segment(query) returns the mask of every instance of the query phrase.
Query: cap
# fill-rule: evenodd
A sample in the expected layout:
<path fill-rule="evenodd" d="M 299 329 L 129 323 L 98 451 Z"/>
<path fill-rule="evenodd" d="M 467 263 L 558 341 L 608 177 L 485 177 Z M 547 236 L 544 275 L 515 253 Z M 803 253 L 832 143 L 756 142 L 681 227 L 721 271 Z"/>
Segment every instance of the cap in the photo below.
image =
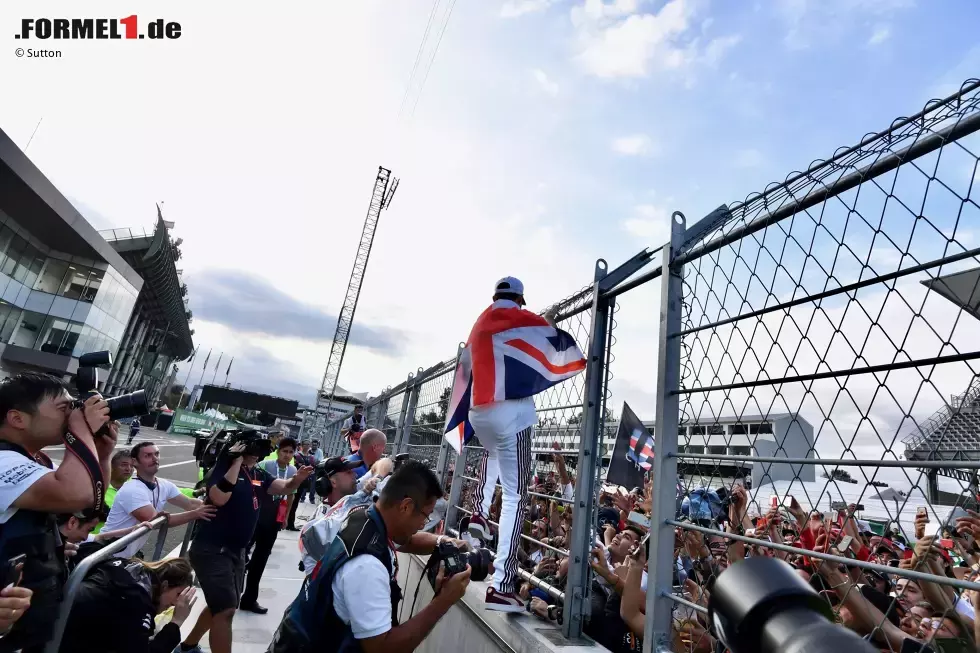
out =
<path fill-rule="evenodd" d="M 520 295 L 524 295 L 524 286 L 520 280 L 512 276 L 508 276 L 497 281 L 495 287 L 494 294 L 501 293 L 510 293 Z"/>
<path fill-rule="evenodd" d="M 334 474 L 343 471 L 352 470 L 362 465 L 361 461 L 348 460 L 338 457 L 329 457 L 320 463 L 322 470 L 328 477 Z"/>

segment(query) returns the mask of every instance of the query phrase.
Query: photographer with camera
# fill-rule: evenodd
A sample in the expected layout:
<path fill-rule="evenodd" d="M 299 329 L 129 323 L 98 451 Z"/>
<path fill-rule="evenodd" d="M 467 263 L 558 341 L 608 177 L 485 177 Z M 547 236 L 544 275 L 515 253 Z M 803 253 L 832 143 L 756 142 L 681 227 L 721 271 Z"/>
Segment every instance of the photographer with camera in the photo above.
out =
<path fill-rule="evenodd" d="M 63 586 L 66 576 L 64 543 L 59 535 L 56 515 L 94 508 L 101 511 L 110 460 L 118 435 L 118 424 L 105 428 L 109 420 L 109 405 L 101 396 L 92 395 L 82 404 L 74 402 L 61 380 L 45 374 L 25 373 L 0 382 L 0 488 L 0 559 L 3 563 L 20 555 L 25 555 L 20 585 L 32 591 L 31 606 L 0 641 L 0 651 L 38 651 L 50 636 L 63 596 Z M 67 452 L 57 470 L 52 469 L 51 462 L 41 449 L 65 443 Z"/>
<path fill-rule="evenodd" d="M 171 653 L 180 641 L 180 628 L 189 615 L 196 599 L 191 566 L 183 557 L 150 562 L 112 558 L 96 565 L 82 582 L 68 618 L 59 653 L 88 653 L 96 650 L 102 653 Z M 155 634 L 155 616 L 174 607 L 172 619 Z"/>
<path fill-rule="evenodd" d="M 189 559 L 196 573 L 207 603 L 190 635 L 180 646 L 180 651 L 201 651 L 198 643 L 210 629 L 210 644 L 212 653 L 230 653 L 232 641 L 232 621 L 244 588 L 245 552 L 255 530 L 263 494 L 284 495 L 294 492 L 314 471 L 312 467 L 302 467 L 289 479 L 277 479 L 255 464 L 271 452 L 271 442 L 256 431 L 244 431 L 234 435 L 223 444 L 216 463 L 207 481 L 209 501 L 218 508 L 212 521 L 201 522 L 189 551 Z"/>
<path fill-rule="evenodd" d="M 356 454 L 360 448 L 360 441 L 367 428 L 366 421 L 363 412 L 363 406 L 359 404 L 354 407 L 353 415 L 347 418 L 342 425 L 342 434 L 344 438 L 348 439 L 351 453 Z"/>
<path fill-rule="evenodd" d="M 441 573 L 436 584 L 436 597 L 416 615 L 400 626 L 395 618 L 402 593 L 397 583 L 396 545 L 401 552 L 423 555 L 432 555 L 445 540 L 428 533 L 420 533 L 442 492 L 438 478 L 424 463 L 408 459 L 388 479 L 376 504 L 352 511 L 338 534 L 319 563 L 317 571 L 305 580 L 298 596 L 287 610 L 267 653 L 299 653 L 309 649 L 314 641 L 320 652 L 360 650 L 366 653 L 407 653 L 416 649 L 442 616 L 464 595 L 470 580 L 469 567 L 447 578 Z"/>

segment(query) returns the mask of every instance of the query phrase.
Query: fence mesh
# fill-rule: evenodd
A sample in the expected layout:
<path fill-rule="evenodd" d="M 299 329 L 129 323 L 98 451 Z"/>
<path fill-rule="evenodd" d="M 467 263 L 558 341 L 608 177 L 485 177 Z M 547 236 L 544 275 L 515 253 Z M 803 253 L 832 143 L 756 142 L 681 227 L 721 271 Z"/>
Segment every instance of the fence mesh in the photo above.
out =
<path fill-rule="evenodd" d="M 683 254 L 683 310 L 678 471 L 683 500 L 679 540 L 691 559 L 708 558 L 717 569 L 691 570 L 698 581 L 676 596 L 697 602 L 713 574 L 745 556 L 777 556 L 794 564 L 827 599 L 839 621 L 886 650 L 902 650 L 903 639 L 961 638 L 972 643 L 972 630 L 956 611 L 974 605 L 970 594 L 951 587 L 946 572 L 952 560 L 976 563 L 971 540 L 957 537 L 953 515 L 965 508 L 977 509 L 976 462 L 980 457 L 980 404 L 977 400 L 978 343 L 977 300 L 980 296 L 978 142 L 974 136 L 980 101 L 975 82 L 953 100 L 932 105 L 920 116 L 732 208 L 728 219 Z M 876 563 L 882 567 L 872 572 L 806 556 L 812 550 Z M 691 647 L 712 637 L 680 602 L 674 613 L 684 612 Z M 902 578 L 906 569 L 930 574 L 927 581 Z M 725 540 L 726 532 L 746 534 L 748 541 Z M 711 529 L 691 530 L 706 519 Z M 923 538 L 926 532 L 939 534 L 937 542 Z"/>
<path fill-rule="evenodd" d="M 980 204 L 980 81 L 970 80 L 954 97 L 932 103 L 920 112 L 736 204 L 719 209 L 665 246 L 665 267 L 679 290 L 662 278 L 661 343 L 680 343 L 662 350 L 657 405 L 635 405 L 637 414 L 657 415 L 654 475 L 667 498 L 651 496 L 650 483 L 638 495 L 600 496 L 619 428 L 610 389 L 616 369 L 617 299 L 661 274 L 657 268 L 612 288 L 591 285 L 550 308 L 584 351 L 592 351 L 595 306 L 610 316 L 588 370 L 534 397 L 538 421 L 532 437 L 535 472 L 521 554 L 522 578 L 560 604 L 569 589 L 577 590 L 586 606 L 624 592 L 622 618 L 628 635 L 653 637 L 668 651 L 713 651 L 717 645 L 705 616 L 712 583 L 723 570 L 749 556 L 778 557 L 790 563 L 830 605 L 838 621 L 886 650 L 901 651 L 905 637 L 937 643 L 959 639 L 971 647 L 979 549 L 969 535 L 980 537 L 978 509 L 980 454 Z M 458 533 L 474 508 L 474 488 L 484 451 L 475 438 L 458 458 L 443 439 L 455 359 L 420 373 L 367 405 L 368 426 L 385 430 L 389 453 L 408 452 L 436 469 L 451 496 L 447 527 Z M 621 553 L 638 539 L 622 528 L 631 512 L 647 513 L 663 560 L 650 560 L 646 616 L 638 612 L 639 576 Z M 581 586 L 568 588 L 568 549 L 587 554 L 599 538 L 593 576 L 572 575 Z M 607 639 L 623 624 L 594 611 L 587 632 L 612 648 L 623 643 Z M 582 504 L 610 509 L 619 517 L 611 538 Z M 343 452 L 339 420 L 326 427 L 331 450 Z M 591 477 L 581 478 L 577 466 L 594 454 L 600 461 Z M 680 332 L 664 332 L 673 305 L 679 313 Z M 676 399 L 676 438 L 663 430 Z M 595 500 L 572 507 L 576 485 Z M 672 365 L 679 373 L 675 388 L 665 380 Z M 640 256 L 640 265 L 661 259 L 654 251 Z M 494 501 L 489 520 L 498 521 L 500 500 Z M 601 375 L 598 385 L 587 386 L 589 373 Z M 573 523 L 588 522 L 573 540 Z M 591 438 L 598 438 L 598 452 L 588 452 Z"/>

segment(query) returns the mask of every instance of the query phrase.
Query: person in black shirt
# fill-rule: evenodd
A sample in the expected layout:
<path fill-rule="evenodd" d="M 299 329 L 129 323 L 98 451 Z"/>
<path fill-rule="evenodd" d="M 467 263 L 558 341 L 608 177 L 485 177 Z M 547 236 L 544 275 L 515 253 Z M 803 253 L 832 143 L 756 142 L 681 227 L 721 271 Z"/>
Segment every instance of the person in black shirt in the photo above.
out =
<path fill-rule="evenodd" d="M 192 632 L 180 646 L 180 651 L 197 653 L 201 651 L 198 643 L 210 629 L 210 645 L 212 653 L 230 653 L 232 642 L 232 620 L 243 590 L 245 569 L 245 551 L 251 539 L 258 520 L 262 494 L 283 495 L 293 493 L 314 471 L 313 467 L 304 466 L 289 480 L 275 478 L 256 466 L 259 457 L 251 455 L 242 456 L 247 444 L 243 440 L 230 448 L 227 455 L 218 460 L 208 479 L 208 498 L 219 510 L 210 522 L 201 523 L 188 555 L 204 593 L 207 607 L 201 614 Z"/>
<path fill-rule="evenodd" d="M 186 559 L 175 558 L 149 563 L 138 560 L 111 559 L 95 566 L 82 583 L 72 607 L 58 653 L 170 653 L 180 643 L 180 627 L 189 615 L 196 598 L 191 567 Z M 172 619 L 154 636 L 156 615 L 174 607 Z"/>

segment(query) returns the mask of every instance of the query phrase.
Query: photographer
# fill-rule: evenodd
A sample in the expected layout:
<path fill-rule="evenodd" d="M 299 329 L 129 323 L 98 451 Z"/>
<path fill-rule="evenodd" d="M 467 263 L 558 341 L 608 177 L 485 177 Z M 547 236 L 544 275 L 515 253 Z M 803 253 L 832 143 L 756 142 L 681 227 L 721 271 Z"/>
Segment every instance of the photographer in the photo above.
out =
<path fill-rule="evenodd" d="M 261 606 L 257 600 L 262 575 L 279 533 L 283 526 L 291 505 L 295 503 L 295 495 L 282 496 L 263 493 L 260 499 L 260 508 L 258 521 L 251 542 L 254 546 L 246 568 L 246 585 L 238 608 L 258 614 L 266 614 L 269 610 Z M 296 474 L 296 468 L 292 463 L 296 442 L 291 438 L 286 437 L 279 441 L 277 451 L 277 460 L 264 460 L 258 466 L 273 478 L 289 480 Z"/>
<path fill-rule="evenodd" d="M 360 439 L 367 428 L 362 405 L 355 405 L 353 415 L 347 418 L 342 425 L 342 433 L 343 437 L 349 440 L 351 453 L 355 454 L 359 451 L 360 445 Z"/>
<path fill-rule="evenodd" d="M 263 494 L 284 495 L 294 492 L 313 472 L 313 467 L 302 467 L 290 480 L 278 479 L 255 465 L 269 453 L 269 441 L 253 430 L 236 435 L 219 457 L 207 482 L 209 501 L 218 508 L 213 520 L 199 522 L 198 531 L 189 551 L 189 559 L 197 575 L 207 603 L 190 635 L 180 646 L 181 651 L 200 651 L 198 643 L 210 629 L 210 645 L 212 653 L 230 653 L 232 641 L 232 620 L 244 588 L 245 552 L 255 530 Z"/>
<path fill-rule="evenodd" d="M 63 382 L 45 374 L 25 373 L 4 381 L 0 386 L 0 496 L 0 560 L 5 561 L 22 554 L 27 555 L 23 568 L 21 585 L 33 591 L 31 606 L 0 642 L 0 651 L 39 651 L 50 635 L 62 600 L 65 575 L 64 544 L 58 534 L 56 515 L 84 510 L 96 504 L 95 486 L 99 486 L 99 501 L 109 473 L 109 463 L 118 435 L 118 424 L 103 430 L 109 419 L 109 406 L 99 395 L 91 396 L 77 409 Z M 64 441 L 67 446 L 63 461 L 55 471 L 41 448 L 60 444 Z M 87 456 L 88 464 L 83 462 L 79 455 Z"/>
<path fill-rule="evenodd" d="M 111 559 L 95 566 L 82 582 L 69 616 L 59 653 L 88 653 L 96 650 L 105 653 L 170 653 L 180 643 L 180 627 L 187 618 L 196 599 L 191 566 L 184 558 L 173 558 L 150 563 L 139 560 Z M 173 607 L 172 619 L 154 636 L 155 616 Z"/>
<path fill-rule="evenodd" d="M 407 653 L 416 649 L 450 607 L 464 595 L 470 578 L 470 568 L 447 579 L 438 577 L 436 597 L 416 615 L 399 626 L 396 621 L 396 608 L 401 598 L 401 591 L 397 583 L 396 551 L 422 555 L 433 554 L 440 538 L 428 533 L 420 533 L 442 492 L 438 478 L 422 462 L 409 460 L 403 463 L 387 481 L 376 504 L 365 509 L 354 510 L 320 562 L 317 573 L 307 579 L 299 594 L 285 614 L 267 653 L 299 653 L 315 642 L 320 652 L 360 650 L 366 653 Z"/>

